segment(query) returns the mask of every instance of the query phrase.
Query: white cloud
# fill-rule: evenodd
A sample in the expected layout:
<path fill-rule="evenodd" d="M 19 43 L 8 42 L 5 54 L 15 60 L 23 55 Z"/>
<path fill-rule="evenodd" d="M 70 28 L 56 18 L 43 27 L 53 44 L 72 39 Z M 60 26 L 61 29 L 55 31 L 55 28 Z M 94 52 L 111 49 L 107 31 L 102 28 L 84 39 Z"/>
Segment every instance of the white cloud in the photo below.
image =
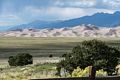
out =
<path fill-rule="evenodd" d="M 100 9 L 98 8 L 103 9 L 108 9 L 113 10 L 111 9 L 116 10 L 120 10 L 119 7 L 120 9 L 120 0 L 56 0 L 54 3 L 55 6 L 64 7 L 72 7 L 85 8 L 96 8 Z"/>
<path fill-rule="evenodd" d="M 59 20 L 63 19 L 67 19 L 77 17 L 83 16 L 87 13 L 84 12 L 84 9 L 80 8 L 76 8 L 68 7 L 70 8 L 66 7 L 67 8 L 59 7 L 55 7 L 41 8 L 30 7 L 26 7 L 23 13 L 26 15 L 27 13 L 27 16 L 30 15 L 29 17 L 32 17 L 32 19 L 37 19 L 35 18 L 39 19 L 43 18 L 48 20 L 53 19 L 54 20 L 59 19 L 57 20 L 61 19 Z"/>
<path fill-rule="evenodd" d="M 3 14 L 1 16 L 0 14 L 0 19 L 4 19 L 15 20 L 19 19 L 19 17 L 11 14 L 6 14 L 8 15 L 4 14 L 6 15 Z"/>
<path fill-rule="evenodd" d="M 82 7 L 86 8 L 95 6 L 96 4 L 96 0 L 59 0 L 55 1 L 54 5 L 59 6 L 73 7 Z"/>
<path fill-rule="evenodd" d="M 120 0 L 103 0 L 103 4 L 109 9 L 117 9 L 117 11 L 120 7 Z"/>
<path fill-rule="evenodd" d="M 37 8 L 32 6 L 28 6 L 26 7 L 25 7 L 24 11 L 27 12 L 33 13 L 33 11 L 35 15 L 36 14 L 43 12 L 44 11 L 40 8 Z"/>
<path fill-rule="evenodd" d="M 83 16 L 85 13 L 83 9 L 79 8 L 61 8 L 56 7 L 52 8 L 48 8 L 46 12 L 48 15 L 55 15 L 59 18 L 57 19 L 67 19 L 77 17 Z"/>
<path fill-rule="evenodd" d="M 18 23 L 22 22 L 21 18 L 18 17 L 18 16 L 10 14 L 3 14 L 1 15 L 0 16 L 0 26 L 5 26 L 18 24 Z"/>
<path fill-rule="evenodd" d="M 57 20 L 55 19 L 60 20 L 64 20 L 69 19 L 76 18 L 88 15 L 91 15 L 98 12 L 113 13 L 114 11 L 115 10 L 101 9 L 92 8 L 88 8 L 82 9 L 84 8 L 70 7 L 55 7 L 41 8 L 32 7 L 28 6 L 29 7 L 26 7 L 24 11 L 22 13 L 26 14 L 23 16 L 27 15 L 28 18 L 28 16 L 32 18 L 30 19 L 36 19 L 51 20 Z"/>

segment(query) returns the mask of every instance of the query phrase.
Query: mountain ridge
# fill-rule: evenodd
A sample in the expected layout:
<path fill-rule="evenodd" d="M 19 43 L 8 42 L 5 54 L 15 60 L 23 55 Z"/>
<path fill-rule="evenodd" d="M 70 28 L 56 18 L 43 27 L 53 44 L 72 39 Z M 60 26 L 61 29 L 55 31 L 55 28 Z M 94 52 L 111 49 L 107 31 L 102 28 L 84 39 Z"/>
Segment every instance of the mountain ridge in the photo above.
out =
<path fill-rule="evenodd" d="M 96 13 L 90 16 L 85 16 L 78 18 L 68 20 L 64 20 L 60 21 L 62 20 L 54 21 L 44 21 L 38 20 L 31 22 L 27 24 L 23 24 L 15 26 L 12 26 L 14 27 L 7 29 L 10 30 L 21 29 L 30 28 L 37 29 L 52 28 L 61 28 L 68 27 L 72 27 L 84 24 L 86 25 L 90 24 L 94 25 L 98 27 L 112 27 L 119 26 L 120 24 L 120 11 L 117 11 L 112 14 L 106 13 L 100 12 L 102 13 Z"/>

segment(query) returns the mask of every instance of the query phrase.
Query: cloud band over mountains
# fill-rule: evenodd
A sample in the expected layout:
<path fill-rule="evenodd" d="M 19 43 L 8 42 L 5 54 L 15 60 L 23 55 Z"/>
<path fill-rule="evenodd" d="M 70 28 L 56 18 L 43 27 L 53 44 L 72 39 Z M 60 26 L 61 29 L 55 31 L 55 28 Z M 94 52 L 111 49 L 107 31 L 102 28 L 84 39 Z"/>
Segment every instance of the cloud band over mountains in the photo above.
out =
<path fill-rule="evenodd" d="M 87 15 L 91 15 L 97 12 L 101 12 L 112 13 L 116 11 L 119 11 L 120 4 L 120 0 L 0 0 L 0 26 L 6 26 L 20 24 L 34 21 L 35 20 L 63 20 L 75 18 Z"/>

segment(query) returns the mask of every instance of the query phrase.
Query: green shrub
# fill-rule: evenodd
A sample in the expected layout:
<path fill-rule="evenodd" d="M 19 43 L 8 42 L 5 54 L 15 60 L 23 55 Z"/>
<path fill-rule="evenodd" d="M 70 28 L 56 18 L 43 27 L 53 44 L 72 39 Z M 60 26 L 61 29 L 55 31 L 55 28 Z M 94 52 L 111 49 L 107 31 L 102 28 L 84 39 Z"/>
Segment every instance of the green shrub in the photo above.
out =
<path fill-rule="evenodd" d="M 67 54 L 64 54 L 60 57 L 66 57 Z"/>
<path fill-rule="evenodd" d="M 34 63 L 33 62 L 32 55 L 23 53 L 24 54 L 18 54 L 15 56 L 10 56 L 8 62 L 10 66 L 22 66 L 30 64 Z"/>
<path fill-rule="evenodd" d="M 118 63 L 120 56 L 120 50 L 119 52 L 118 48 L 110 46 L 104 42 L 97 40 L 93 39 L 95 40 L 84 41 L 75 47 L 73 48 L 72 52 L 66 55 L 65 59 L 58 63 L 57 67 L 58 73 L 60 73 L 60 69 L 64 68 L 68 73 L 72 74 L 73 70 L 77 68 L 78 67 L 82 68 L 80 69 L 84 69 L 88 66 L 93 66 L 97 69 L 96 70 L 104 69 L 102 70 L 107 71 L 108 75 L 113 75 L 111 74 L 115 72 L 115 68 L 118 64 Z"/>
<path fill-rule="evenodd" d="M 50 53 L 49 58 L 52 58 L 54 56 L 51 54 Z"/>

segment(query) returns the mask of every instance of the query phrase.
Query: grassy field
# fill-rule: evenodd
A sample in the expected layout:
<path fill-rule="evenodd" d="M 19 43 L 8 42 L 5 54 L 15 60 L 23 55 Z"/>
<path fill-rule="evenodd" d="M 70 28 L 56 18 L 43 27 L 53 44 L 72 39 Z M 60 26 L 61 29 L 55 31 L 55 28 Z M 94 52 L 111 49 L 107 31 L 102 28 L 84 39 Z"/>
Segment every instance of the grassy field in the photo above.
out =
<path fill-rule="evenodd" d="M 45 78 L 49 78 L 58 77 L 54 74 L 57 72 L 56 69 L 56 63 L 57 63 L 63 58 L 53 57 L 52 58 L 46 57 L 42 57 L 38 58 L 34 57 L 33 59 L 33 63 L 32 65 L 20 66 L 15 67 L 17 66 L 9 66 L 8 62 L 7 62 L 8 60 L 4 58 L 0 59 L 0 80 L 25 80 L 36 79 Z"/>
<path fill-rule="evenodd" d="M 18 37 L 20 38 L 14 37 L 1 37 L 0 40 L 0 58 L 7 58 L 11 55 L 15 55 L 19 53 L 29 53 L 33 55 L 35 57 L 48 57 L 50 53 L 51 54 L 55 57 L 56 57 L 60 56 L 65 53 L 69 53 L 74 46 L 78 45 L 81 41 L 85 40 L 89 40 L 94 38 L 84 38 L 76 37 L 66 38 L 68 37 L 64 38 L 66 37 L 56 38 L 57 37 L 53 38 L 32 38 Z M 109 43 L 112 43 L 112 45 L 119 45 L 120 39 L 120 38 L 96 38 L 104 41 L 105 41 Z"/>
<path fill-rule="evenodd" d="M 20 38 L 12 37 L 1 37 L 0 40 L 0 80 L 27 80 L 33 78 L 37 78 L 58 77 L 54 75 L 56 71 L 55 68 L 56 67 L 56 63 L 60 61 L 63 58 L 59 58 L 62 54 L 67 53 L 69 53 L 72 49 L 75 46 L 79 44 L 80 44 L 81 41 L 93 39 L 95 38 L 83 38 L 78 37 L 64 38 L 65 37 L 59 38 L 32 38 L 18 37 Z M 26 66 L 20 67 L 13 67 L 13 68 L 9 66 L 7 61 L 9 56 L 18 54 L 19 53 L 29 53 L 33 55 L 34 56 L 33 59 L 34 63 L 35 64 Z M 120 44 L 120 38 L 96 38 L 97 39 L 105 41 L 109 44 L 111 45 L 115 45 L 119 46 Z M 51 54 L 54 56 L 51 58 L 49 58 L 50 53 Z"/>
<path fill-rule="evenodd" d="M 0 68 L 0 80 L 25 80 L 36 79 L 45 78 L 49 78 L 52 77 L 50 78 L 57 77 L 56 75 L 55 77 L 56 69 L 56 64 L 55 63 L 51 63 L 47 64 L 49 63 L 45 64 L 47 63 L 43 64 L 31 65 L 23 66 L 13 67 L 7 66 L 5 67 L 4 65 L 4 68 Z"/>

